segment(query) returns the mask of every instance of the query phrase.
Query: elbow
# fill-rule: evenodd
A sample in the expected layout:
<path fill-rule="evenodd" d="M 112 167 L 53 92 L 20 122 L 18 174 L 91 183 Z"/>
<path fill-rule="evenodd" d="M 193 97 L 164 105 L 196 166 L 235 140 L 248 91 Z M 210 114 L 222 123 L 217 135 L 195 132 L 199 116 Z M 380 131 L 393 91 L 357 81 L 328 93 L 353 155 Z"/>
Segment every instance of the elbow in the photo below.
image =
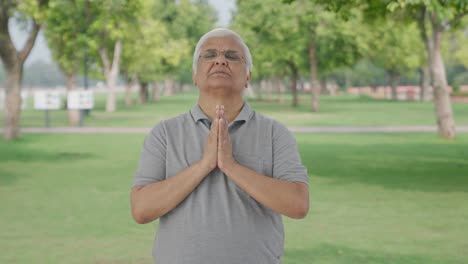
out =
<path fill-rule="evenodd" d="M 303 205 L 299 206 L 292 212 L 291 213 L 290 217 L 294 219 L 302 219 L 306 217 L 308 213 L 309 209 L 309 207 L 308 203 L 304 203 Z"/>
<path fill-rule="evenodd" d="M 135 222 L 139 224 L 145 224 L 153 221 L 154 219 L 148 216 L 145 212 L 136 210 L 137 209 L 132 209 L 132 216 Z"/>
<path fill-rule="evenodd" d="M 301 183 L 296 183 L 297 185 L 297 197 L 296 195 L 295 200 L 294 204 L 291 208 L 290 215 L 287 215 L 290 217 L 296 219 L 302 219 L 306 217 L 308 213 L 309 209 L 309 192 L 308 187 Z"/>
<path fill-rule="evenodd" d="M 138 210 L 132 209 L 132 216 L 135 222 L 139 224 L 144 224 L 148 223 L 148 221 L 146 217 L 145 217 L 143 213 L 136 211 Z"/>

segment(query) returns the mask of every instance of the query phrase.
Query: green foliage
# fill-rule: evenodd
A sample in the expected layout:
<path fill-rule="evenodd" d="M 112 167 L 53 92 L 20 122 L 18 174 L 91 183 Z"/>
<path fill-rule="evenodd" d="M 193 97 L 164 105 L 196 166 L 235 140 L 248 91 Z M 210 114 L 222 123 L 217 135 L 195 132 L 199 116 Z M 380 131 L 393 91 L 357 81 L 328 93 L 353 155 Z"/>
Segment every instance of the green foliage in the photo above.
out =
<path fill-rule="evenodd" d="M 88 39 L 86 32 L 87 23 L 86 10 L 86 4 L 84 0 L 79 0 L 75 1 L 52 1 L 50 4 L 50 10 L 45 29 L 45 35 L 47 39 L 48 45 L 52 53 L 53 58 L 64 72 L 68 74 L 77 73 L 84 60 L 84 48 L 86 47 Z"/>
<path fill-rule="evenodd" d="M 141 81 L 146 82 L 159 81 L 169 77 L 173 78 L 178 77 L 187 81 L 191 80 L 186 75 L 191 76 L 191 52 L 194 48 L 196 43 L 202 34 L 213 28 L 215 17 L 213 9 L 207 4 L 203 2 L 179 1 L 180 2 L 164 1 L 149 1 L 147 0 L 142 2 L 143 6 L 142 11 L 138 17 L 138 24 L 128 31 L 125 40 L 125 47 L 123 51 L 123 66 L 122 71 L 129 75 L 137 74 Z"/>
<path fill-rule="evenodd" d="M 260 79 L 276 75 L 286 75 L 288 71 L 287 68 L 288 63 L 292 62 L 297 65 L 301 65 L 300 70 L 303 70 L 307 64 L 307 59 L 306 38 L 300 32 L 297 16 L 294 7 L 289 5 L 278 3 L 274 0 L 262 1 L 239 1 L 236 12 L 233 18 L 233 29 L 237 31 L 244 39 L 249 46 L 252 54 L 254 67 L 254 79 Z"/>
<path fill-rule="evenodd" d="M 409 23 L 404 24 L 394 20 L 387 19 L 377 22 L 369 27 L 369 31 L 372 31 L 372 37 L 368 54 L 371 59 L 375 64 L 380 66 L 389 72 L 399 75 L 408 75 L 423 63 L 424 53 L 424 46 L 420 38 L 417 26 L 413 23 L 409 24 Z"/>
<path fill-rule="evenodd" d="M 302 74 L 309 74 L 309 46 L 315 42 L 319 74 L 326 75 L 339 68 L 351 66 L 361 57 L 366 48 L 366 32 L 359 30 L 360 13 L 354 9 L 346 21 L 332 12 L 326 10 L 323 6 L 316 4 L 312 1 L 295 1 L 291 4 L 279 3 L 275 1 L 239 1 L 237 8 L 237 12 L 234 17 L 234 28 L 240 32 L 246 39 L 252 50 L 257 77 L 261 78 L 276 75 L 284 75 L 287 63 L 294 62 Z"/>

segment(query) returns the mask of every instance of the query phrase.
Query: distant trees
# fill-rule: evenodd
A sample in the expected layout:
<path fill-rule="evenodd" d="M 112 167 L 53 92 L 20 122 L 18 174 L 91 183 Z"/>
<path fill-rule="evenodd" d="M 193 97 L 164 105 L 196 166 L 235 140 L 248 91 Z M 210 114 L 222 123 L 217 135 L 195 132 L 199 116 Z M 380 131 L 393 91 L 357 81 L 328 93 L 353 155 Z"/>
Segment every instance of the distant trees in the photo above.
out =
<path fill-rule="evenodd" d="M 423 58 L 423 45 L 418 35 L 418 30 L 415 23 L 408 23 L 404 24 L 397 21 L 383 19 L 373 23 L 368 28 L 372 36 L 369 42 L 369 47 L 368 58 L 387 72 L 389 78 L 389 82 L 392 89 L 392 99 L 397 101 L 397 87 L 402 76 L 404 76 L 414 71 L 422 64 Z"/>
<path fill-rule="evenodd" d="M 319 79 L 324 78 L 334 70 L 351 66 L 361 57 L 366 48 L 365 33 L 360 31 L 355 25 L 359 23 L 359 13 L 354 13 L 349 20 L 345 20 L 328 11 L 322 6 L 311 1 L 296 1 L 291 4 L 287 4 L 276 1 L 265 1 L 256 0 L 252 1 L 239 1 L 236 13 L 234 17 L 234 27 L 244 35 L 253 49 L 255 59 L 256 75 L 268 77 L 284 74 L 284 68 L 289 69 L 290 87 L 293 94 L 292 106 L 297 106 L 298 102 L 296 87 L 296 82 L 301 75 L 309 75 L 312 95 L 311 111 L 319 111 L 319 98 L 320 90 Z"/>
<path fill-rule="evenodd" d="M 65 76 L 67 89 L 72 91 L 76 86 L 77 77 L 82 71 L 85 57 L 92 58 L 87 63 L 93 76 L 102 76 L 106 81 L 108 92 L 105 111 L 112 112 L 116 110 L 116 99 L 115 86 L 119 76 L 126 76 L 126 80 L 133 82 L 141 82 L 141 87 L 148 87 L 148 83 L 154 83 L 164 80 L 184 79 L 186 81 L 190 80 L 191 53 L 199 37 L 214 26 L 216 19 L 215 12 L 206 1 L 146 0 L 72 0 L 68 1 L 54 0 L 31 0 L 23 1 L 8 0 L 0 2 L 0 55 L 5 70 L 6 82 L 6 105 L 4 113 L 4 137 L 9 140 L 17 138 L 19 134 L 20 106 L 21 100 L 20 95 L 23 65 L 33 46 L 41 25 L 46 24 L 45 34 L 54 59 Z M 8 29 L 9 20 L 15 17 L 19 18 L 28 26 L 30 33 L 25 45 L 18 51 L 13 44 Z M 69 111 L 70 124 L 76 124 L 78 120 L 77 111 Z M 156 97 L 158 91 L 154 91 Z"/>
<path fill-rule="evenodd" d="M 441 137 L 451 138 L 455 137 L 455 128 L 446 80 L 457 86 L 468 80 L 468 51 L 466 43 L 468 36 L 468 0 L 443 1 L 439 0 L 282 0 L 238 0 L 231 27 L 242 35 L 251 49 L 254 59 L 254 80 L 271 93 L 273 87 L 283 92 L 283 81 L 288 80 L 294 107 L 299 104 L 298 87 L 302 91 L 304 80 L 309 80 L 311 94 L 310 111 L 320 111 L 320 94 L 324 92 L 328 79 L 345 86 L 355 84 L 375 86 L 390 83 L 395 90 L 400 78 L 414 81 L 418 68 L 421 73 L 421 85 L 426 87 L 432 82 L 437 123 Z M 106 111 L 112 112 L 117 109 L 115 89 L 118 76 L 127 82 L 126 106 L 132 106 L 131 85 L 139 86 L 139 103 L 145 103 L 152 99 L 158 101 L 162 82 L 167 95 L 180 88 L 182 82 L 191 83 L 191 55 L 198 38 L 216 25 L 216 14 L 206 0 L 28 0 L 22 1 L 6 0 L 0 2 L 0 55 L 4 70 L 0 70 L 0 80 L 4 77 L 7 97 L 4 115 L 4 137 L 9 140 L 19 136 L 20 93 L 24 62 L 32 48 L 41 25 L 45 25 L 45 34 L 55 62 L 63 73 L 67 90 L 75 89 L 78 76 L 83 74 L 85 64 L 94 78 L 104 79 L 108 88 Z M 29 37 L 19 51 L 13 44 L 8 31 L 8 21 L 14 17 L 28 27 Z M 69 112 L 70 124 L 77 124 L 77 112 Z M 42 70 L 36 65 L 29 65 L 38 72 Z"/>
<path fill-rule="evenodd" d="M 0 55 L 6 74 L 6 101 L 3 113 L 4 117 L 3 121 L 4 137 L 7 140 L 12 140 L 19 137 L 19 125 L 21 109 L 21 87 L 23 66 L 26 59 L 29 55 L 41 27 L 41 23 L 45 20 L 48 0 L 32 0 L 26 1 L 6 0 L 0 2 Z M 13 43 L 8 28 L 9 20 L 15 16 L 20 17 L 29 28 L 29 35 L 23 46 L 18 50 Z"/>
<path fill-rule="evenodd" d="M 442 47 L 444 32 L 457 28 L 468 14 L 468 0 L 455 0 L 451 1 L 435 0 L 392 0 L 388 1 L 370 0 L 351 0 L 347 1 L 339 0 L 283 0 L 283 2 L 288 3 L 292 5 L 301 4 L 305 1 L 311 4 L 322 6 L 327 10 L 331 10 L 340 17 L 347 18 L 352 14 L 352 10 L 357 9 L 361 11 L 365 14 L 368 21 L 382 18 L 396 21 L 399 20 L 409 23 L 417 23 L 420 37 L 426 48 L 427 54 L 426 58 L 429 66 L 434 94 L 434 102 L 436 110 L 436 117 L 439 134 L 442 138 L 455 138 L 455 124 L 452 112 L 452 108 L 447 85 L 446 71 L 442 55 Z M 313 9 L 305 12 L 315 18 L 313 11 L 317 9 Z M 422 69 L 424 69 L 424 63 L 422 63 Z"/>

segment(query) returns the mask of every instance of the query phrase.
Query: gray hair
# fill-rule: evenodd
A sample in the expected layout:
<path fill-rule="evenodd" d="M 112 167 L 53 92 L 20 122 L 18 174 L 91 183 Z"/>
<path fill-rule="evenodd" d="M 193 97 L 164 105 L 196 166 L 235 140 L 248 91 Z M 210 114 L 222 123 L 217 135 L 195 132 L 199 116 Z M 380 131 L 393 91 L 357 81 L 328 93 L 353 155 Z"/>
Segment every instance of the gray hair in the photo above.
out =
<path fill-rule="evenodd" d="M 229 29 L 225 28 L 216 28 L 204 34 L 200 39 L 197 44 L 193 56 L 192 72 L 196 75 L 198 60 L 201 52 L 201 48 L 205 43 L 208 40 L 212 38 L 229 37 L 233 38 L 235 40 L 240 44 L 245 55 L 246 63 L 246 68 L 247 74 L 252 71 L 253 67 L 252 58 L 250 51 L 248 47 L 239 35 L 235 32 Z"/>

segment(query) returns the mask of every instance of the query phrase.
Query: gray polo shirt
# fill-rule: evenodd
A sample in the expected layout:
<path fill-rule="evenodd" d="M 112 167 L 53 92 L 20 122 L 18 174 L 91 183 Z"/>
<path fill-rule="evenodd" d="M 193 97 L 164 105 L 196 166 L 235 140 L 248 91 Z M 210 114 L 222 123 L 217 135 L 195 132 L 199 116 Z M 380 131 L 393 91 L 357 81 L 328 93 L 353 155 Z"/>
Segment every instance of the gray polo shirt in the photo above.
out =
<path fill-rule="evenodd" d="M 273 264 L 280 263 L 284 245 L 284 233 L 281 215 L 260 204 L 229 179 L 226 175 L 216 168 L 194 189 L 192 193 L 175 208 L 159 219 L 159 224 L 153 248 L 153 256 L 156 264 L 208 264 L 212 263 L 235 264 Z M 233 145 L 233 155 L 237 162 L 266 176 L 289 181 L 308 183 L 307 171 L 301 162 L 294 137 L 286 127 L 275 121 L 253 111 L 248 103 L 244 103 L 242 110 L 235 120 L 228 126 Z M 133 186 L 145 185 L 164 180 L 176 174 L 201 159 L 209 132 L 210 121 L 197 104 L 188 112 L 161 122 L 154 127 L 145 139 L 141 156 L 133 181 Z"/>

